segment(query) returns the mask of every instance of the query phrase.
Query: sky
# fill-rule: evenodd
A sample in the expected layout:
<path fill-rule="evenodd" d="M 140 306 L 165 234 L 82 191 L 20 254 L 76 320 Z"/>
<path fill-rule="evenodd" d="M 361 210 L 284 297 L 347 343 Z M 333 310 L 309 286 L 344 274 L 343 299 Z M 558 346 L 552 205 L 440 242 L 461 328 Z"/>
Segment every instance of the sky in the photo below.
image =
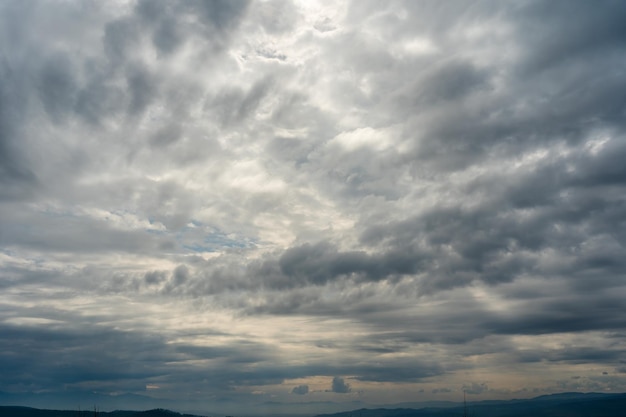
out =
<path fill-rule="evenodd" d="M 63 398 L 65 407 L 92 406 L 83 399 L 96 397 L 103 407 L 128 408 L 141 398 L 176 409 L 235 414 L 307 413 L 418 401 L 469 400 L 524 398 L 564 391 L 626 392 L 626 43 L 626 2 L 605 0 L 479 1 L 186 1 L 5 0 L 0 5 L 0 398 L 7 403 Z"/>

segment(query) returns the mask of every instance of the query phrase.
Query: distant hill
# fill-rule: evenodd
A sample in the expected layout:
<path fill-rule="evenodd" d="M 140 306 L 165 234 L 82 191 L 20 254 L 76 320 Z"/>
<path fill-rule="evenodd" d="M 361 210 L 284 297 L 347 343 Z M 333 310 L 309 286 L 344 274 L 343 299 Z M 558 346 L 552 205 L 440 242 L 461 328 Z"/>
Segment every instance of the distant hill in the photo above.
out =
<path fill-rule="evenodd" d="M 40 409 L 28 407 L 16 406 L 0 406 L 0 416 L 5 417 L 93 417 L 97 414 L 97 417 L 200 417 L 188 414 L 182 414 L 168 410 L 162 409 L 156 409 L 144 411 L 128 411 L 120 410 L 109 412 L 98 412 L 96 413 L 92 410 L 54 410 Z"/>
<path fill-rule="evenodd" d="M 564 393 L 538 397 L 531 399 L 503 401 L 485 401 L 468 403 L 468 413 L 470 417 L 619 417 L 626 416 L 626 394 L 578 393 Z M 315 417 L 462 417 L 464 410 L 461 404 L 451 407 L 399 408 L 395 409 L 363 409 L 331 414 L 323 414 Z"/>
<path fill-rule="evenodd" d="M 620 394 L 586 393 L 563 393 L 542 396 L 531 399 L 522 399 L 503 401 L 498 400 L 471 402 L 467 404 L 469 417 L 626 417 L 626 393 Z M 315 417 L 462 417 L 464 411 L 462 403 L 425 403 L 414 408 L 390 408 L 362 409 L 332 414 L 321 414 Z M 94 410 L 54 410 L 17 406 L 0 406 L 0 417 L 94 417 Z M 127 411 L 121 410 L 109 412 L 97 412 L 98 417 L 200 417 L 189 414 L 183 414 L 164 409 L 154 409 L 145 411 Z"/>

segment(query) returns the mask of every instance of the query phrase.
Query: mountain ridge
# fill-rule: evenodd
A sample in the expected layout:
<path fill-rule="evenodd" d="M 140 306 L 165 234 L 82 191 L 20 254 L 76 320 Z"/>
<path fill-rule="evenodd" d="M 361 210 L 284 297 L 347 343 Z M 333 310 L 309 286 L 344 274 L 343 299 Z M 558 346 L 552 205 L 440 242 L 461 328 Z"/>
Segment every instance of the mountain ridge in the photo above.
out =
<path fill-rule="evenodd" d="M 573 392 L 545 395 L 528 399 L 495 400 L 475 401 L 467 403 L 467 408 L 471 417 L 524 417 L 530 415 L 534 417 L 613 417 L 626 415 L 626 393 L 578 393 Z M 455 402 L 453 406 L 441 407 L 428 406 L 417 408 L 368 408 L 329 414 L 319 414 L 314 417 L 456 417 L 464 415 L 464 404 Z"/>
<path fill-rule="evenodd" d="M 525 417 L 529 415 L 536 417 L 612 417 L 626 415 L 626 393 L 599 393 L 595 392 L 585 393 L 568 392 L 540 396 L 528 399 L 495 400 L 473 401 L 467 403 L 467 408 L 471 417 Z M 219 413 L 199 414 L 181 413 L 162 408 L 157 408 L 140 411 L 135 410 L 96 411 L 87 409 L 77 410 L 66 410 L 45 409 L 19 405 L 0 405 L 0 416 L 5 417 L 203 417 L 207 415 L 220 415 Z M 434 401 L 419 403 L 403 403 L 398 405 L 414 404 L 412 407 L 395 407 L 391 405 L 385 405 L 378 408 L 364 408 L 334 413 L 318 414 L 314 417 L 459 417 L 464 415 L 464 404 L 459 402 Z M 277 415 L 273 413 L 260 413 L 257 415 Z"/>
<path fill-rule="evenodd" d="M 206 417 L 198 415 L 178 413 L 174 411 L 160 408 L 140 411 L 130 410 L 99 411 L 95 410 L 63 410 L 45 409 L 23 406 L 0 406 L 0 415 L 3 417 Z"/>

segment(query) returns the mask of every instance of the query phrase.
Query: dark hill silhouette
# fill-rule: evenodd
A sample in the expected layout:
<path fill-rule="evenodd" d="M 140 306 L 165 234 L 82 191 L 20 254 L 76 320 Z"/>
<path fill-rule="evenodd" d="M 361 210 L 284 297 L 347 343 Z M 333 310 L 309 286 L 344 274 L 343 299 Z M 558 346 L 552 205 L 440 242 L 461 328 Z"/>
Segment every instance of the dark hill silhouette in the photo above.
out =
<path fill-rule="evenodd" d="M 619 417 L 626 416 L 626 394 L 580 393 L 563 393 L 538 397 L 531 399 L 522 399 L 503 401 L 485 401 L 468 403 L 469 417 Z M 463 403 L 457 403 L 451 406 L 447 403 L 441 406 L 433 406 L 426 403 L 424 407 L 410 408 L 394 408 L 362 409 L 332 414 L 323 414 L 315 417 L 463 417 Z M 0 417 L 94 417 L 94 410 L 53 410 L 16 406 L 0 406 Z M 189 414 L 183 414 L 160 408 L 143 411 L 134 411 L 120 410 L 109 412 L 98 412 L 98 417 L 200 417 Z"/>
<path fill-rule="evenodd" d="M 0 416 L 3 417 L 93 417 L 96 413 L 98 417 L 201 417 L 188 414 L 182 414 L 172 411 L 164 409 L 155 409 L 143 411 L 136 411 L 118 410 L 110 412 L 95 412 L 92 410 L 54 410 L 40 409 L 28 407 L 16 406 L 0 406 Z"/>
<path fill-rule="evenodd" d="M 470 417 L 525 417 L 529 416 L 538 417 L 617 417 L 626 416 L 626 394 L 578 393 L 565 393 L 543 396 L 531 399 L 502 401 L 487 401 L 467 403 Z M 320 415 L 315 417 L 463 417 L 463 405 L 459 404 L 454 407 L 436 407 L 385 409 L 363 409 L 340 413 Z"/>

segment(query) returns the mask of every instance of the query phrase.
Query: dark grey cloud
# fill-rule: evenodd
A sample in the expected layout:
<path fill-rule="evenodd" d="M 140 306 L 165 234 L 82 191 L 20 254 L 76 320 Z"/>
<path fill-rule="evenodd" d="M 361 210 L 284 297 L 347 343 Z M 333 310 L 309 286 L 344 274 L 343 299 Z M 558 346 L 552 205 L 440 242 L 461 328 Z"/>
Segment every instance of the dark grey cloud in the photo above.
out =
<path fill-rule="evenodd" d="M 489 389 L 486 383 L 472 383 L 471 385 L 465 386 L 463 388 L 464 392 L 471 395 L 476 395 L 481 394 Z"/>
<path fill-rule="evenodd" d="M 66 385 L 78 384 L 85 381 L 111 381 L 111 385 L 117 383 L 124 384 L 158 375 L 160 371 L 153 366 L 164 358 L 152 350 L 156 343 L 163 343 L 154 336 L 141 336 L 95 328 L 67 329 L 60 328 L 42 329 L 4 325 L 3 330 L 2 368 L 6 371 L 7 378 L 3 378 L 2 391 L 11 391 L 13 387 L 31 386 L 36 390 L 54 388 L 58 389 Z M 126 346 L 132 349 L 119 352 L 116 346 Z"/>
<path fill-rule="evenodd" d="M 105 54 L 110 61 L 112 66 L 116 67 L 124 64 L 126 60 L 133 57 L 133 50 L 138 47 L 141 37 L 141 33 L 136 22 L 131 18 L 125 18 L 112 21 L 106 24 L 102 41 Z"/>
<path fill-rule="evenodd" d="M 620 23 L 621 18 L 626 15 L 626 9 L 620 2 L 610 0 L 601 2 L 599 7 L 582 2 L 573 5 L 566 2 L 559 1 L 549 4 L 541 2 L 530 2 L 520 9 L 519 28 L 523 42 L 527 44 L 525 60 L 525 65 L 521 68 L 526 71 L 545 71 L 551 67 L 570 64 L 575 60 L 584 56 L 587 60 L 609 52 L 613 49 L 622 49 L 626 33 Z"/>
<path fill-rule="evenodd" d="M 606 314 L 607 310 L 611 311 L 622 307 L 621 296 L 616 297 L 608 294 L 594 295 L 588 296 L 581 296 L 558 299 L 547 299 L 543 301 L 536 300 L 532 303 L 536 305 L 535 311 L 530 311 L 528 305 L 523 309 L 520 316 L 499 316 L 493 321 L 489 320 L 486 324 L 492 331 L 519 334 L 535 334 L 588 331 L 601 329 L 609 331 L 622 329 L 624 324 L 618 316 L 613 318 Z M 496 323 L 501 321 L 501 325 Z"/>
<path fill-rule="evenodd" d="M 20 199 L 29 193 L 38 183 L 36 175 L 30 167 L 29 161 L 20 144 L 22 132 L 21 126 L 24 121 L 24 114 L 28 106 L 28 97 L 22 92 L 26 87 L 26 80 L 20 70 L 14 64 L 3 57 L 0 63 L 0 75 L 3 81 L 0 90 L 0 179 L 3 189 L 0 193 L 2 200 Z"/>
<path fill-rule="evenodd" d="M 309 393 L 309 386 L 307 385 L 300 385 L 295 387 L 294 387 L 291 392 L 294 394 L 303 395 L 305 395 Z"/>
<path fill-rule="evenodd" d="M 227 88 L 221 91 L 214 97 L 207 101 L 206 108 L 208 112 L 216 117 L 222 124 L 227 126 L 240 123 L 252 114 L 259 106 L 261 102 L 271 89 L 273 82 L 272 78 L 269 77 L 258 81 L 246 91 L 242 91 L 240 87 L 234 88 Z"/>
<path fill-rule="evenodd" d="M 105 74 L 101 74 L 88 81 L 78 94 L 75 106 L 75 112 L 86 122 L 94 126 L 98 126 L 110 120 L 120 114 L 124 107 L 126 96 L 125 92 L 122 88 L 115 85 L 108 80 Z"/>
<path fill-rule="evenodd" d="M 284 252 L 279 261 L 281 271 L 288 279 L 290 283 L 294 282 L 303 281 L 315 284 L 323 284 L 337 277 L 354 275 L 361 276 L 367 279 L 384 279 L 391 275 L 397 275 L 415 273 L 421 260 L 418 256 L 406 256 L 402 253 L 396 252 L 388 252 L 375 257 L 369 255 L 364 251 L 342 252 L 325 242 L 313 245 L 307 244 L 297 247 L 291 248 Z"/>
<path fill-rule="evenodd" d="M 130 68 L 127 73 L 127 83 L 130 93 L 128 112 L 135 115 L 142 114 L 145 110 L 154 100 L 158 94 L 158 82 L 148 69 L 138 67 Z"/>
<path fill-rule="evenodd" d="M 332 385 L 331 390 L 332 392 L 337 393 L 343 394 L 351 392 L 351 388 L 350 385 L 345 382 L 343 378 L 339 377 L 334 377 L 332 381 Z"/>
<path fill-rule="evenodd" d="M 232 1 L 222 0 L 204 1 L 196 0 L 187 2 L 182 7 L 186 8 L 192 13 L 197 13 L 202 21 L 206 24 L 209 24 L 221 30 L 229 29 L 238 24 L 240 19 L 242 18 L 249 4 L 249 0 L 240 0 Z"/>
<path fill-rule="evenodd" d="M 77 75 L 68 56 L 58 55 L 51 57 L 44 63 L 40 73 L 38 89 L 40 98 L 46 111 L 52 119 L 60 121 L 59 119 L 67 116 L 67 112 L 72 110 L 75 104 L 78 91 L 78 87 L 76 84 Z"/>
<path fill-rule="evenodd" d="M 170 344 L 164 335 L 151 335 L 140 332 L 122 332 L 96 323 L 92 325 L 85 323 L 79 326 L 53 321 L 45 327 L 3 325 L 3 333 L 1 363 L 7 374 L 2 383 L 2 391 L 12 391 L 15 387 L 30 386 L 37 390 L 44 389 L 59 391 L 66 389 L 78 391 L 92 388 L 135 391 L 144 391 L 147 381 L 154 383 L 184 381 L 189 384 L 209 379 L 217 387 L 221 387 L 227 392 L 233 384 L 256 384 L 263 380 L 278 377 L 281 381 L 287 374 L 282 370 L 252 373 L 246 369 L 246 365 L 265 361 L 273 354 L 270 350 L 250 342 L 236 343 L 226 347 L 214 346 L 195 346 L 182 343 Z M 192 370 L 186 363 L 210 360 L 221 363 L 216 369 L 209 365 Z M 207 335 L 216 338 L 223 336 L 219 334 Z"/>
<path fill-rule="evenodd" d="M 152 36 L 152 42 L 160 54 L 167 55 L 177 50 L 182 43 L 183 37 L 179 32 L 177 21 L 172 18 L 163 18 L 158 24 Z"/>
<path fill-rule="evenodd" d="M 418 79 L 414 81 L 415 86 L 408 91 L 402 94 L 398 99 L 403 106 L 413 108 L 436 106 L 441 102 L 457 100 L 461 99 L 475 90 L 482 88 L 490 88 L 487 84 L 489 73 L 483 73 L 469 62 L 460 60 L 454 61 L 455 60 L 438 62 L 425 70 L 420 74 Z"/>
<path fill-rule="evenodd" d="M 149 1 L 138 1 L 135 10 L 136 16 L 141 23 L 151 30 L 151 41 L 159 54 L 166 56 L 177 51 L 182 45 L 187 37 L 193 33 L 197 33 L 210 42 L 216 50 L 224 47 L 227 41 L 229 31 L 236 27 L 244 15 L 248 5 L 248 0 L 227 1 L 214 0 L 210 1 L 188 1 L 177 5 L 162 1 L 153 2 Z"/>

